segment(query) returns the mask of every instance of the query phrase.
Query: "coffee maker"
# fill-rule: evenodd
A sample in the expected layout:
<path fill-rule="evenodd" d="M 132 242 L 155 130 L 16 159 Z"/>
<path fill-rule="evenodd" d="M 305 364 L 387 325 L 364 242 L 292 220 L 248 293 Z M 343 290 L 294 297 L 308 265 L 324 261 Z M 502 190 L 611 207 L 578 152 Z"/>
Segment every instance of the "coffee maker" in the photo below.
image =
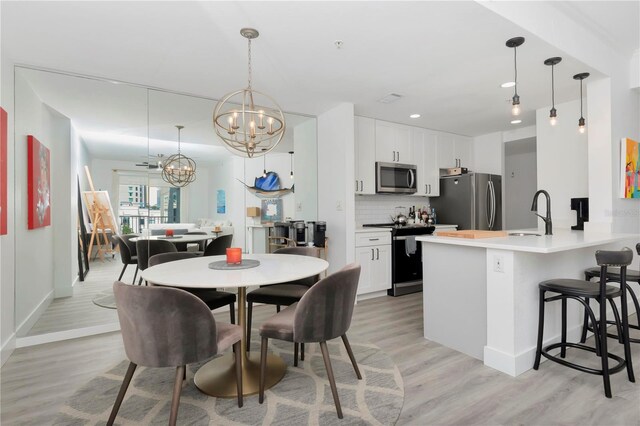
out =
<path fill-rule="evenodd" d="M 304 221 L 296 221 L 292 223 L 293 232 L 291 238 L 295 241 L 297 245 L 306 245 L 306 237 L 307 227 Z"/>
<path fill-rule="evenodd" d="M 313 242 L 315 247 L 325 247 L 326 222 L 322 221 L 318 221 L 314 223 Z"/>

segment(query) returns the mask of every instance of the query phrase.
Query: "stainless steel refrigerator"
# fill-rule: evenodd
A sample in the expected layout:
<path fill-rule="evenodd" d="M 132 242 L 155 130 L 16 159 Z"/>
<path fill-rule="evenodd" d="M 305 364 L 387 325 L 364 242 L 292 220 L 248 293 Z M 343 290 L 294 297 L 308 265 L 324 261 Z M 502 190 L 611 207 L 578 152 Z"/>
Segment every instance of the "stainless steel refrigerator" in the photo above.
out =
<path fill-rule="evenodd" d="M 502 230 L 502 215 L 501 176 L 482 173 L 471 173 L 462 175 L 441 177 L 440 182 L 440 197 L 430 197 L 431 207 L 435 208 L 437 223 L 457 225 L 459 230 Z"/>

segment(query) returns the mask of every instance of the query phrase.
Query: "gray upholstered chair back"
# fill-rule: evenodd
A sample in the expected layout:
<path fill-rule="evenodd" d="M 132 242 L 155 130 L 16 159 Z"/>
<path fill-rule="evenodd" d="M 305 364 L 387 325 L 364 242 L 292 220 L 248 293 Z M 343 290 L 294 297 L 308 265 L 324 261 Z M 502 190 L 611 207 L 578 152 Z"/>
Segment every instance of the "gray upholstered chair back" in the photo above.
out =
<path fill-rule="evenodd" d="M 638 255 L 640 255 L 640 243 L 637 243 L 636 246 L 636 250 Z"/>
<path fill-rule="evenodd" d="M 209 243 L 205 249 L 203 256 L 207 256 L 222 255 L 226 254 L 226 248 L 232 247 L 231 246 L 233 235 L 224 235 L 214 239 L 214 240 Z"/>
<path fill-rule="evenodd" d="M 138 265 L 140 270 L 144 270 L 148 268 L 148 264 L 149 258 L 157 254 L 173 252 L 178 251 L 172 242 L 164 240 L 138 240 L 136 243 L 136 248 L 138 255 Z"/>
<path fill-rule="evenodd" d="M 130 264 L 132 256 L 129 246 L 122 237 L 114 235 L 112 238 L 118 245 L 122 262 L 124 264 Z"/>
<path fill-rule="evenodd" d="M 274 254 L 287 254 L 307 256 L 314 257 L 320 257 L 320 252 L 318 248 L 314 247 L 284 247 L 286 248 L 281 248 L 275 251 Z M 316 276 L 309 277 L 291 282 L 285 283 L 288 284 L 304 285 L 310 287 L 316 283 L 317 283 L 320 278 L 320 275 L 314 275 Z"/>
<path fill-rule="evenodd" d="M 596 261 L 599 266 L 606 266 L 619 267 L 626 266 L 630 265 L 633 259 L 633 253 L 630 248 L 625 247 L 621 250 L 617 251 L 611 251 L 597 250 L 595 255 L 596 257 Z"/>
<path fill-rule="evenodd" d="M 148 263 L 150 267 L 160 264 L 179 260 L 188 259 L 199 257 L 196 253 L 186 252 L 174 252 L 168 253 L 157 254 L 150 257 Z"/>
<path fill-rule="evenodd" d="M 115 282 L 113 287 L 125 350 L 128 359 L 138 365 L 153 367 L 177 367 L 206 359 L 217 353 L 217 332 L 215 320 L 207 305 L 195 296 L 183 290 L 165 287 L 151 287 L 128 285 L 121 282 Z"/>
<path fill-rule="evenodd" d="M 344 335 L 350 326 L 354 307 L 361 266 L 355 263 L 346 266 L 339 271 L 319 281 L 304 294 L 298 303 L 294 315 L 293 334 L 295 342 L 323 342 Z"/>
<path fill-rule="evenodd" d="M 135 242 L 131 242 L 130 240 L 140 236 L 137 234 L 127 234 L 125 235 L 121 235 L 120 237 L 128 247 L 131 256 L 135 256 L 137 255 L 136 244 Z"/>

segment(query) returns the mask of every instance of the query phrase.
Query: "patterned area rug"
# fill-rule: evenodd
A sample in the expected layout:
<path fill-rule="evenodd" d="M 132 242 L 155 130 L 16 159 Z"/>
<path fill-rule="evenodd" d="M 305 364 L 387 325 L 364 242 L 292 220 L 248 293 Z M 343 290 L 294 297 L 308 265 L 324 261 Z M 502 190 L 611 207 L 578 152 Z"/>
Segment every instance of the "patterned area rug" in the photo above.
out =
<path fill-rule="evenodd" d="M 344 417 L 338 420 L 319 345 L 315 344 L 306 345 L 305 361 L 299 361 L 299 367 L 293 367 L 293 344 L 274 340 L 269 343 L 270 350 L 282 357 L 289 367 L 282 381 L 265 392 L 265 403 L 259 404 L 257 395 L 245 396 L 243 408 L 238 408 L 236 399 L 213 398 L 202 393 L 194 386 L 193 375 L 202 364 L 189 366 L 187 381 L 182 390 L 178 420 L 179 425 L 374 425 L 393 425 L 397 421 L 404 402 L 404 385 L 399 370 L 389 356 L 374 344 L 351 343 L 363 378 L 358 380 L 340 338 L 328 343 Z M 171 368 L 155 369 L 138 367 L 116 419 L 116 424 L 135 425 L 167 425 L 175 370 Z M 54 425 L 105 425 L 129 362 L 123 361 L 112 369 L 96 377 L 79 389 L 61 409 L 55 421 Z M 259 341 L 252 341 L 253 348 L 259 348 Z"/>

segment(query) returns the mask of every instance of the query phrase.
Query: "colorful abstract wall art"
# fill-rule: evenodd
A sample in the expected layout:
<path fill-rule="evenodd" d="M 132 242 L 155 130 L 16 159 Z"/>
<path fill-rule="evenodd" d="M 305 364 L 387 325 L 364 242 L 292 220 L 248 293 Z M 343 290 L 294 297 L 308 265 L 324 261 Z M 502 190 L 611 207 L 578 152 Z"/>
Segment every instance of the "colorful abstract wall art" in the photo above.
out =
<path fill-rule="evenodd" d="M 0 235 L 7 235 L 7 216 L 8 212 L 7 199 L 8 201 L 7 194 L 8 190 L 7 183 L 7 174 L 8 162 L 7 155 L 8 133 L 8 128 L 7 113 L 4 109 L 0 108 Z"/>
<path fill-rule="evenodd" d="M 42 144 L 33 135 L 28 135 L 27 139 L 28 147 L 28 162 L 27 166 L 28 178 L 28 229 L 34 229 L 51 225 L 50 187 L 50 153 L 48 148 Z"/>
<path fill-rule="evenodd" d="M 621 150 L 620 154 L 621 160 L 621 198 L 627 198 L 640 199 L 640 144 L 637 142 L 629 138 L 621 138 Z"/>

